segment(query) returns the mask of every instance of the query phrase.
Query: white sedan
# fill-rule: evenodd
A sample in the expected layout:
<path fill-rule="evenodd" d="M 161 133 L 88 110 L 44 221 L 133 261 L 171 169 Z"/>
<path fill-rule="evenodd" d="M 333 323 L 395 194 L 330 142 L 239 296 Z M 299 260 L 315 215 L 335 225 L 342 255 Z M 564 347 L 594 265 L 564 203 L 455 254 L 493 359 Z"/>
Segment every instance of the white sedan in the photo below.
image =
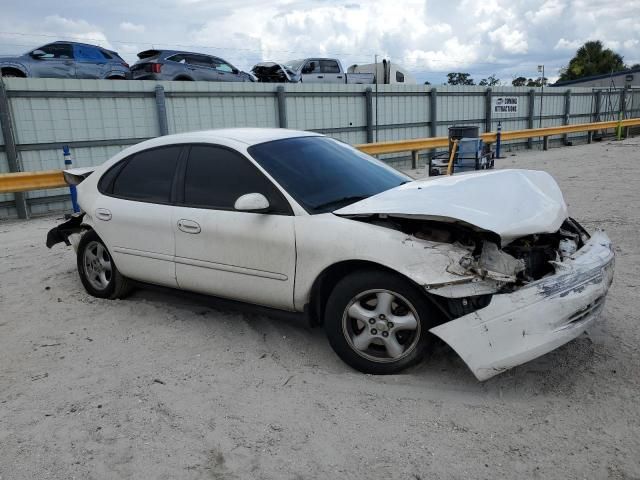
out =
<path fill-rule="evenodd" d="M 127 148 L 94 170 L 65 172 L 68 182 L 78 184 L 78 200 L 83 212 L 48 232 L 47 245 L 72 242 L 77 250 L 77 265 L 81 280 L 88 293 L 101 298 L 121 298 L 131 289 L 131 280 L 207 294 L 289 311 L 305 312 L 313 324 L 323 324 L 333 349 L 348 364 L 364 373 L 393 374 L 422 360 L 437 335 L 460 355 L 480 381 L 552 350 L 578 336 L 600 316 L 613 275 L 614 255 L 610 241 L 602 230 L 590 235 L 569 216 L 561 192 L 551 176 L 542 171 L 502 170 L 415 181 L 375 159 L 343 143 L 315 133 L 277 129 L 225 129 L 164 136 Z"/>

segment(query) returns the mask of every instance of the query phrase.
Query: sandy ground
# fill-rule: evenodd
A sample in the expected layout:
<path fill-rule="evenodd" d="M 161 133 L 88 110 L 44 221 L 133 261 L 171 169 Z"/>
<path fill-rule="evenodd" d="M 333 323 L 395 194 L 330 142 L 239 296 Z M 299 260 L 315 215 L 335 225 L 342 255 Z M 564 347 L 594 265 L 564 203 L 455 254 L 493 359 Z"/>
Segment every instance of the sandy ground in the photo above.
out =
<path fill-rule="evenodd" d="M 50 251 L 44 246 L 45 232 L 59 221 L 56 217 L 0 222 L 0 479 L 50 478 L 264 479 L 491 479 L 498 478 L 621 479 L 640 478 L 640 332 L 638 328 L 640 247 L 637 234 L 640 229 L 640 141 L 634 139 L 535 152 L 519 152 L 499 161 L 499 167 L 541 168 L 552 173 L 562 186 L 573 215 L 589 228 L 604 226 L 617 246 L 616 276 L 601 323 L 585 335 L 550 354 L 480 384 L 451 349 L 442 345 L 433 358 L 405 374 L 385 377 L 366 376 L 349 369 L 332 352 L 321 329 L 310 329 L 300 319 L 245 312 L 209 299 L 147 288 L 122 301 L 101 301 L 86 294 L 77 276 L 73 250 L 59 245 Z"/>

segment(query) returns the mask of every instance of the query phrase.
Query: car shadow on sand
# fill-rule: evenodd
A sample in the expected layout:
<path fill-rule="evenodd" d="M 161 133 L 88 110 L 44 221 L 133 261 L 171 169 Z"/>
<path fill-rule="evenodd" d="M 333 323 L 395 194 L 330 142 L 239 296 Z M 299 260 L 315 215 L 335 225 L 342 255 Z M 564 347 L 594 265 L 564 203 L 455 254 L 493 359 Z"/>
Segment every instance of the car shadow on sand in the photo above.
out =
<path fill-rule="evenodd" d="M 586 333 L 578 338 L 541 357 L 506 371 L 483 382 L 479 382 L 454 350 L 436 337 L 432 352 L 424 361 L 400 374 L 374 378 L 403 383 L 414 381 L 425 387 L 436 384 L 445 388 L 453 388 L 485 395 L 494 393 L 500 397 L 511 392 L 522 392 L 523 388 L 530 390 L 532 394 L 567 393 L 574 391 L 577 380 L 593 374 L 594 364 L 598 359 L 593 342 Z M 249 327 L 258 334 L 265 335 L 276 324 L 280 332 L 290 332 L 291 336 L 303 339 L 308 346 L 314 349 L 321 360 L 313 365 L 329 374 L 355 373 L 332 352 L 321 326 L 311 326 L 306 315 L 253 305 L 231 300 L 161 287 L 145 285 L 134 292 L 130 300 L 142 300 L 152 303 L 170 305 L 198 318 L 207 312 L 240 315 Z M 274 348 L 291 348 L 285 345 L 278 345 Z M 216 322 L 215 315 L 209 319 Z"/>

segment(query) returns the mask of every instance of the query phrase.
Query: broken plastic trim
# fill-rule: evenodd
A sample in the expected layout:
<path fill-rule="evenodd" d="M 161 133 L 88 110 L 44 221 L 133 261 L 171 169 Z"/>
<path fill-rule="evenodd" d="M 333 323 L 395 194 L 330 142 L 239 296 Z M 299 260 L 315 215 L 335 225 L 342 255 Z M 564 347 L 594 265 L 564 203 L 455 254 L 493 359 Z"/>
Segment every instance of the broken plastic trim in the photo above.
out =
<path fill-rule="evenodd" d="M 46 242 L 46 246 L 50 248 L 55 245 L 63 242 L 68 246 L 70 246 L 69 236 L 75 233 L 78 233 L 89 228 L 81 223 L 86 213 L 82 212 L 77 214 L 73 214 L 69 220 L 55 227 L 48 232 Z"/>

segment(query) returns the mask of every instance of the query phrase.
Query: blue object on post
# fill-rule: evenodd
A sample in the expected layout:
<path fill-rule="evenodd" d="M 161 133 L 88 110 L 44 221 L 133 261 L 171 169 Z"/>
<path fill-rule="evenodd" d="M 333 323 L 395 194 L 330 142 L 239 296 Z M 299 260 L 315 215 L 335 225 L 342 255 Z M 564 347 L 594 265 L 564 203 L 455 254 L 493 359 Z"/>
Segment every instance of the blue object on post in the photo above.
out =
<path fill-rule="evenodd" d="M 496 158 L 500 158 L 501 140 L 501 122 L 499 121 L 498 123 L 496 141 Z"/>
<path fill-rule="evenodd" d="M 72 206 L 74 213 L 80 212 L 79 206 L 77 202 L 77 191 L 75 185 L 70 185 L 69 189 L 71 198 Z M 72 160 L 69 147 L 65 144 L 63 147 L 63 153 L 64 159 L 65 169 L 68 169 L 72 167 Z"/>

